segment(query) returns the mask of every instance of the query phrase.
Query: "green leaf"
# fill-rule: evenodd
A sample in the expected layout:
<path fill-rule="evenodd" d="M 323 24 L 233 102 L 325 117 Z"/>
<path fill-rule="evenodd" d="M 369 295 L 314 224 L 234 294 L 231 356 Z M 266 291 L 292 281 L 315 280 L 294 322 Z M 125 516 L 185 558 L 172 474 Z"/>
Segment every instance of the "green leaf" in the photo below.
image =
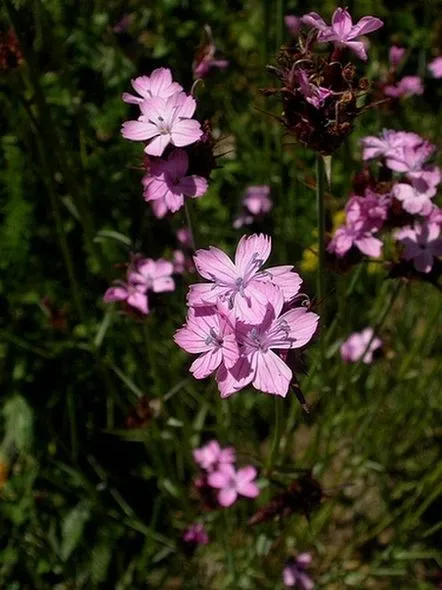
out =
<path fill-rule="evenodd" d="M 103 539 L 94 546 L 92 550 L 90 564 L 92 581 L 96 584 L 104 582 L 106 578 L 112 554 L 112 547 L 107 539 Z"/>
<path fill-rule="evenodd" d="M 72 509 L 65 517 L 63 521 L 62 528 L 61 559 L 66 562 L 67 560 L 78 545 L 81 539 L 85 525 L 91 516 L 88 502 L 80 502 L 77 506 Z"/>
<path fill-rule="evenodd" d="M 33 416 L 31 408 L 22 396 L 16 394 L 6 401 L 3 408 L 3 414 L 5 422 L 5 433 L 4 448 L 13 447 L 20 452 L 24 452 L 31 447 L 33 439 Z"/>

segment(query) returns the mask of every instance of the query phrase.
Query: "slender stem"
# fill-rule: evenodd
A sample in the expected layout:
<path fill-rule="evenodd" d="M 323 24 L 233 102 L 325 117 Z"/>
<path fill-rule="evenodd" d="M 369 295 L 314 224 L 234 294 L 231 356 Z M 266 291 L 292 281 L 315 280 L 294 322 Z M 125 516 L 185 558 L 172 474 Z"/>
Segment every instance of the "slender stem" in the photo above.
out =
<path fill-rule="evenodd" d="M 317 213 L 318 245 L 318 261 L 316 295 L 318 302 L 318 310 L 320 317 L 320 333 L 319 338 L 321 367 L 322 371 L 324 370 L 325 358 L 325 337 L 324 333 L 325 319 L 325 308 L 324 304 L 325 286 L 325 205 L 324 201 L 325 197 L 325 182 L 324 163 L 321 155 L 317 154 L 316 159 L 316 191 Z"/>
<path fill-rule="evenodd" d="M 148 358 L 150 372 L 151 376 L 155 389 L 157 389 L 159 384 L 159 377 L 157 364 L 156 359 L 155 352 L 153 348 L 153 340 L 151 336 L 149 322 L 151 318 L 147 317 L 144 322 L 144 333 L 146 353 Z"/>
<path fill-rule="evenodd" d="M 184 207 L 185 211 L 186 219 L 190 235 L 191 244 L 194 251 L 196 251 L 196 244 L 195 235 L 190 207 L 188 201 L 185 201 Z"/>
<path fill-rule="evenodd" d="M 280 445 L 282 433 L 282 405 L 283 401 L 278 396 L 274 396 L 275 421 L 272 442 L 269 456 L 267 466 L 268 477 L 270 475 L 273 469 L 276 457 L 280 449 Z"/>
<path fill-rule="evenodd" d="M 231 579 L 231 583 L 236 587 L 237 575 L 235 564 L 234 555 L 232 545 L 232 531 L 229 518 L 228 512 L 225 508 L 223 511 L 224 518 L 224 522 L 225 530 L 222 536 L 224 541 L 224 547 L 229 575 Z"/>

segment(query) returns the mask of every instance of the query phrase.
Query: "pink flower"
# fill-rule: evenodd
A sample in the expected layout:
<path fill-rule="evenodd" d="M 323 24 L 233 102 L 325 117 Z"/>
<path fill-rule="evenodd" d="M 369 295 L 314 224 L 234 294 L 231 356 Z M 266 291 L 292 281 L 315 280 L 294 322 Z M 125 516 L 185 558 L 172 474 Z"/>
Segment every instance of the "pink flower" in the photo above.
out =
<path fill-rule="evenodd" d="M 367 136 L 360 141 L 363 148 L 362 160 L 369 160 L 375 158 L 393 158 L 396 156 L 401 157 L 403 148 L 408 147 L 415 147 L 422 143 L 423 139 L 416 133 L 402 132 L 384 129 L 379 136 Z"/>
<path fill-rule="evenodd" d="M 329 89 L 310 83 L 308 79 L 307 73 L 302 69 L 298 69 L 296 72 L 296 76 L 301 92 L 306 100 L 308 102 L 317 109 L 321 108 L 326 100 L 332 93 Z"/>
<path fill-rule="evenodd" d="M 209 472 L 218 471 L 222 466 L 235 463 L 236 457 L 235 450 L 231 447 L 222 448 L 216 440 L 212 440 L 204 446 L 193 451 L 193 457 L 196 463 L 203 469 Z"/>
<path fill-rule="evenodd" d="M 412 145 L 405 145 L 386 159 L 386 165 L 392 170 L 405 173 L 419 193 L 427 193 L 429 197 L 433 197 L 437 192 L 436 188 L 441 181 L 441 170 L 436 166 L 429 166 L 426 162 L 435 151 L 436 146 L 422 139 L 420 143 Z"/>
<path fill-rule="evenodd" d="M 190 309 L 186 324 L 175 333 L 174 340 L 181 347 L 189 353 L 201 355 L 191 364 L 190 371 L 196 379 L 203 379 L 212 373 L 222 364 L 229 369 L 235 364 L 239 357 L 239 350 L 233 326 L 227 316 L 216 307 L 205 309 Z"/>
<path fill-rule="evenodd" d="M 346 362 L 354 363 L 360 360 L 366 364 L 370 364 L 373 359 L 373 353 L 382 346 L 382 341 L 378 338 L 374 336 L 373 328 L 367 328 L 360 332 L 356 332 L 349 336 L 346 341 L 344 341 L 340 348 L 341 357 Z"/>
<path fill-rule="evenodd" d="M 174 213 L 184 206 L 184 197 L 196 198 L 202 196 L 207 191 L 208 183 L 206 179 L 202 177 L 194 175 L 186 176 L 188 165 L 188 157 L 184 150 L 174 150 L 166 160 L 160 159 L 153 160 L 150 167 L 149 173 L 143 177 L 142 182 L 144 189 L 144 197 L 146 201 L 162 200 L 165 210 Z"/>
<path fill-rule="evenodd" d="M 403 183 L 398 183 L 393 188 L 393 196 L 401 202 L 404 210 L 411 214 L 419 214 L 426 216 L 430 214 L 433 206 L 430 194 L 428 191 L 421 192 L 418 187 Z"/>
<path fill-rule="evenodd" d="M 190 544 L 195 545 L 207 545 L 209 542 L 209 537 L 205 528 L 203 524 L 199 523 L 196 523 L 191 525 L 183 534 L 183 541 Z"/>
<path fill-rule="evenodd" d="M 407 51 L 403 48 L 394 45 L 390 48 L 389 53 L 389 60 L 390 64 L 394 67 L 397 67 L 404 57 L 406 52 Z"/>
<path fill-rule="evenodd" d="M 285 15 L 284 20 L 285 24 L 290 35 L 295 36 L 297 35 L 300 29 L 302 23 L 302 19 L 299 17 L 292 15 Z"/>
<path fill-rule="evenodd" d="M 354 246 L 364 254 L 368 256 L 377 258 L 381 255 L 383 243 L 379 239 L 374 237 L 371 231 L 366 231 L 361 227 L 356 227 L 348 224 L 337 229 L 327 248 L 328 251 L 335 254 L 339 257 L 343 256 Z"/>
<path fill-rule="evenodd" d="M 434 258 L 442 255 L 442 238 L 440 237 L 441 229 L 439 223 L 430 222 L 420 224 L 415 222 L 414 227 L 405 227 L 395 232 L 394 236 L 404 247 L 403 257 L 407 260 L 413 260 L 414 266 L 419 272 L 425 273 L 429 273 L 433 266 Z"/>
<path fill-rule="evenodd" d="M 193 143 L 200 139 L 203 133 L 199 122 L 191 118 L 196 110 L 196 102 L 193 97 L 186 95 L 183 91 L 170 96 L 166 99 L 158 97 L 147 99 L 140 103 L 141 116 L 135 121 L 128 121 L 122 124 L 122 137 L 135 141 L 149 141 L 144 150 L 147 154 L 154 156 L 161 156 L 169 143 L 177 147 L 182 147 Z"/>
<path fill-rule="evenodd" d="M 172 262 L 174 269 L 174 273 L 178 274 L 182 274 L 186 272 L 194 272 L 195 270 L 192 260 L 186 253 L 181 250 L 174 250 L 172 256 Z"/>
<path fill-rule="evenodd" d="M 283 571 L 283 582 L 285 586 L 298 588 L 301 590 L 313 590 L 314 586 L 313 580 L 311 578 L 305 571 L 311 562 L 312 558 L 310 553 L 301 553 L 294 559 L 290 559 L 287 563 Z"/>
<path fill-rule="evenodd" d="M 200 275 L 211 282 L 191 285 L 187 303 L 192 306 L 212 304 L 219 300 L 226 303 L 237 319 L 254 322 L 260 322 L 266 313 L 268 297 L 264 291 L 264 287 L 266 283 L 282 290 L 285 302 L 291 300 L 298 292 L 302 281 L 298 274 L 292 271 L 293 266 L 279 266 L 264 270 L 260 270 L 269 257 L 271 250 L 271 238 L 263 234 L 248 236 L 242 236 L 237 248 L 234 262 L 220 249 L 211 246 L 208 250 L 198 250 L 194 256 L 195 266 Z"/>
<path fill-rule="evenodd" d="M 384 87 L 384 94 L 389 97 L 398 98 L 403 96 L 422 95 L 424 90 L 422 79 L 418 76 L 404 76 L 399 82 L 394 85 L 388 85 Z"/>
<path fill-rule="evenodd" d="M 176 237 L 181 246 L 187 248 L 191 248 L 192 246 L 191 231 L 187 228 L 181 228 L 176 231 Z"/>
<path fill-rule="evenodd" d="M 204 29 L 208 40 L 207 44 L 203 45 L 200 49 L 192 65 L 194 78 L 199 79 L 206 77 L 212 68 L 224 69 L 229 66 L 229 61 L 222 59 L 216 59 L 215 57 L 217 50 L 215 43 L 214 43 L 211 29 L 209 25 L 205 25 Z"/>
<path fill-rule="evenodd" d="M 312 338 L 317 328 L 319 316 L 303 307 L 292 308 L 281 315 L 284 299 L 282 292 L 271 289 L 267 289 L 268 304 L 266 313 L 262 323 L 252 324 L 237 322 L 236 332 L 241 354 L 237 362 L 230 368 L 222 364 L 217 373 L 217 380 L 221 395 L 223 399 L 251 384 L 259 391 L 285 397 L 288 392 L 293 375 L 291 370 L 288 366 L 274 350 L 279 351 L 300 348 L 306 345 Z"/>
<path fill-rule="evenodd" d="M 331 26 L 327 25 L 320 15 L 313 11 L 302 17 L 302 21 L 306 24 L 318 29 L 317 41 L 322 42 L 333 42 L 340 46 L 346 46 L 355 53 L 358 57 L 365 62 L 368 58 L 363 41 L 356 41 L 361 36 L 375 31 L 382 27 L 383 23 L 380 19 L 370 16 L 362 17 L 354 26 L 351 16 L 347 10 L 339 7 L 335 11 L 332 17 L 332 22 Z"/>
<path fill-rule="evenodd" d="M 258 185 L 248 187 L 242 201 L 243 210 L 233 223 L 234 228 L 237 229 L 245 225 L 249 225 L 255 221 L 255 219 L 269 212 L 273 208 L 273 203 L 269 197 L 270 189 L 269 185 Z"/>
<path fill-rule="evenodd" d="M 433 205 L 433 207 L 430 213 L 426 219 L 427 223 L 435 223 L 439 225 L 442 229 L 442 209 L 435 205 Z"/>
<path fill-rule="evenodd" d="M 136 285 L 127 284 L 121 281 L 116 281 L 114 285 L 107 290 L 104 295 L 104 302 L 108 303 L 118 301 L 126 301 L 126 303 L 140 312 L 146 315 L 149 313 L 148 299 L 144 290 Z"/>
<path fill-rule="evenodd" d="M 166 99 L 173 95 L 182 91 L 183 89 L 180 85 L 172 80 L 171 70 L 165 68 L 160 68 L 153 70 L 150 76 L 141 76 L 132 80 L 131 83 L 134 89 L 140 96 L 136 96 L 128 93 L 123 93 L 122 98 L 124 102 L 134 104 L 140 104 L 145 100 L 155 97 Z"/>
<path fill-rule="evenodd" d="M 259 495 L 260 491 L 255 482 L 257 475 L 256 469 L 251 466 L 240 468 L 237 472 L 231 464 L 225 464 L 220 466 L 219 470 L 210 474 L 208 478 L 208 482 L 211 487 L 219 489 L 218 500 L 221 506 L 229 507 L 237 500 L 238 494 L 249 498 L 255 498 Z"/>
<path fill-rule="evenodd" d="M 434 78 L 442 78 L 442 56 L 439 56 L 432 61 L 428 64 L 428 68 Z"/>
<path fill-rule="evenodd" d="M 146 291 L 150 290 L 156 293 L 174 291 L 175 289 L 175 284 L 172 277 L 173 271 L 173 267 L 172 263 L 163 259 L 157 260 L 138 258 L 128 270 L 128 280 L 129 284 L 135 286 L 137 289 Z"/>
<path fill-rule="evenodd" d="M 384 224 L 387 217 L 389 202 L 389 197 L 378 197 L 375 193 L 368 189 L 366 189 L 364 197 L 354 195 L 350 198 L 345 207 L 347 224 L 364 233 L 369 232 L 378 231 Z"/>

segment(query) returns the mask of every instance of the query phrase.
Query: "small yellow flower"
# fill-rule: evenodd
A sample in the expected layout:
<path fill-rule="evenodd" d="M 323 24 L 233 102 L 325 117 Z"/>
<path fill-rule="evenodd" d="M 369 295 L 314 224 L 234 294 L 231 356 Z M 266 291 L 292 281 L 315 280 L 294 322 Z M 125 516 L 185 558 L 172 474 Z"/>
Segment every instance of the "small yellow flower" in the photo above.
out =
<path fill-rule="evenodd" d="M 318 263 L 318 255 L 316 250 L 312 248 L 306 248 L 303 253 L 301 262 L 300 263 L 300 269 L 304 272 L 313 272 L 317 269 Z"/>
<path fill-rule="evenodd" d="M 334 232 L 342 225 L 345 223 L 345 219 L 346 217 L 344 208 L 340 210 L 336 211 L 333 215 L 332 219 L 333 231 Z"/>

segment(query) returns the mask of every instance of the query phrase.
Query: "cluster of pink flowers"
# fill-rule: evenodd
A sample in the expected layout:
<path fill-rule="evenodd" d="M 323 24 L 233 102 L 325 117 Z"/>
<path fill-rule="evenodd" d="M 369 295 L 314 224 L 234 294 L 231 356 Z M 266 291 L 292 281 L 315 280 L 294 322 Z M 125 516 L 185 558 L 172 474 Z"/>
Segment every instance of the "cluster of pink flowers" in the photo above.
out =
<path fill-rule="evenodd" d="M 142 181 L 144 191 L 143 195 L 146 201 L 150 202 L 154 213 L 159 218 L 164 217 L 169 212 L 174 213 L 183 207 L 185 198 L 199 198 L 207 192 L 208 182 L 206 177 L 189 172 L 189 153 L 184 148 L 207 139 L 199 122 L 193 118 L 196 108 L 196 100 L 191 96 L 186 94 L 178 83 L 173 81 L 171 71 L 165 68 L 158 68 L 152 72 L 150 76 L 140 76 L 131 81 L 137 95 L 127 93 L 123 94 L 123 100 L 128 103 L 138 105 L 140 112 L 138 119 L 124 122 L 121 130 L 123 137 L 135 141 L 141 141 L 145 143 L 144 151 L 149 157 L 147 161 L 147 172 Z"/>
<path fill-rule="evenodd" d="M 258 185 L 254 186 L 249 186 L 246 190 L 241 203 L 241 212 L 233 222 L 233 226 L 236 230 L 245 225 L 249 225 L 260 219 L 273 208 L 273 204 L 270 195 L 270 187 L 267 185 Z"/>
<path fill-rule="evenodd" d="M 286 587 L 295 587 L 301 590 L 313 590 L 314 586 L 314 583 L 312 579 L 306 571 L 312 560 L 312 557 L 310 553 L 299 553 L 295 559 L 291 559 L 287 562 L 283 572 L 283 582 Z"/>
<path fill-rule="evenodd" d="M 202 487 L 206 485 L 213 489 L 217 490 L 217 500 L 221 506 L 226 507 L 233 505 L 239 496 L 251 498 L 255 498 L 259 495 L 260 491 L 255 481 L 257 476 L 257 470 L 252 466 L 246 466 L 235 470 L 236 453 L 232 447 L 222 448 L 216 440 L 213 440 L 202 447 L 194 450 L 193 455 L 195 461 L 202 470 L 202 475 L 198 482 L 198 486 Z"/>
<path fill-rule="evenodd" d="M 368 327 L 362 331 L 351 334 L 342 344 L 340 348 L 340 353 L 342 358 L 345 362 L 352 363 L 358 362 L 360 359 L 364 364 L 369 364 L 372 362 L 374 352 L 382 347 L 382 340 L 374 335 L 374 332 L 372 328 Z"/>
<path fill-rule="evenodd" d="M 433 202 L 442 178 L 441 169 L 429 161 L 436 147 L 415 133 L 400 131 L 385 130 L 378 136 L 369 136 L 362 140 L 363 160 L 368 161 L 377 160 L 383 176 L 391 179 L 387 185 L 388 190 L 381 195 L 376 192 L 377 183 L 373 180 L 372 187 L 366 186 L 364 196 L 352 195 L 346 206 L 346 224 L 338 229 L 328 246 L 328 251 L 342 258 L 353 246 L 364 254 L 373 257 L 380 257 L 382 249 L 382 241 L 374 235 L 385 226 L 401 228 L 392 235 L 406 248 L 402 256 L 407 260 L 413 260 L 415 269 L 426 274 L 431 271 L 434 257 L 442 255 L 440 241 L 441 217 L 440 210 Z"/>
<path fill-rule="evenodd" d="M 156 293 L 175 291 L 175 284 L 172 275 L 174 270 L 171 262 L 161 259 L 156 260 L 135 256 L 127 270 L 127 277 L 126 281 L 115 281 L 113 286 L 107 289 L 103 299 L 106 303 L 118 301 L 125 302 L 128 306 L 145 315 L 149 313 L 148 291 Z"/>
<path fill-rule="evenodd" d="M 237 248 L 234 261 L 218 248 L 212 247 L 207 250 L 198 250 L 194 257 L 195 266 L 199 274 L 209 282 L 190 285 L 187 302 L 189 309 L 186 324 L 174 334 L 176 343 L 187 352 L 199 355 L 189 369 L 195 378 L 202 379 L 216 371 L 216 379 L 221 396 L 225 398 L 251 384 L 258 390 L 286 397 L 293 377 L 291 369 L 281 358 L 290 349 L 304 347 L 312 338 L 317 328 L 319 316 L 302 306 L 295 307 L 302 280 L 292 267 L 287 265 L 261 269 L 271 254 L 271 238 L 262 234 L 242 237 Z"/>

